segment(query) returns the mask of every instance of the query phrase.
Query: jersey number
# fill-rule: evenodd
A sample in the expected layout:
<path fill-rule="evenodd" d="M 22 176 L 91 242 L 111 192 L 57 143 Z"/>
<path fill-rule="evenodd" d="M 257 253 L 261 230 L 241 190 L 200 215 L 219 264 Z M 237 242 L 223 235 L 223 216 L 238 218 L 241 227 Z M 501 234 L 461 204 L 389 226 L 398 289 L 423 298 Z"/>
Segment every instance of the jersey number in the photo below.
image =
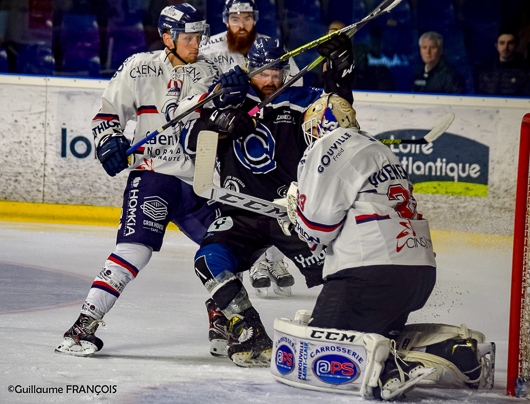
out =
<path fill-rule="evenodd" d="M 394 201 L 399 201 L 396 206 L 395 210 L 401 218 L 408 219 L 417 219 L 417 213 L 416 209 L 417 203 L 415 199 L 412 194 L 412 187 L 408 190 L 401 185 L 397 184 L 389 186 L 387 193 L 389 200 Z"/>

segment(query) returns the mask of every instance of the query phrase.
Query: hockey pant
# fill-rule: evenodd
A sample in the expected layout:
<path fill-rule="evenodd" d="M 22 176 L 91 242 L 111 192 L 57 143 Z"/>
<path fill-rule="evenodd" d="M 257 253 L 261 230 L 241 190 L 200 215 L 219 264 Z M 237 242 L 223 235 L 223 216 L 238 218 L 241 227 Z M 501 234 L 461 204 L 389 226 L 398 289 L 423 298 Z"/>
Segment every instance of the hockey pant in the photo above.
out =
<path fill-rule="evenodd" d="M 197 243 L 201 241 L 208 227 L 215 217 L 218 204 L 209 204 L 206 200 L 195 195 L 191 186 L 173 176 L 144 171 L 131 171 L 126 185 L 115 251 L 107 259 L 104 266 L 93 282 L 81 312 L 99 320 L 110 310 L 129 282 L 134 279 L 149 261 L 153 252 L 161 249 L 166 228 L 170 221 L 176 223 L 184 234 Z"/>
<path fill-rule="evenodd" d="M 195 256 L 195 271 L 223 313 L 229 318 L 235 314 L 251 307 L 247 292 L 236 274 L 249 269 L 254 262 L 266 249 L 272 245 L 276 246 L 281 252 L 291 259 L 306 278 L 306 282 L 309 287 L 320 284 L 322 280 L 322 267 L 325 253 L 318 257 L 314 257 L 305 243 L 295 236 L 286 236 L 279 226 L 276 219 L 254 214 L 241 214 L 232 212 L 232 215 L 224 215 L 215 220 L 209 228 L 200 248 Z"/>

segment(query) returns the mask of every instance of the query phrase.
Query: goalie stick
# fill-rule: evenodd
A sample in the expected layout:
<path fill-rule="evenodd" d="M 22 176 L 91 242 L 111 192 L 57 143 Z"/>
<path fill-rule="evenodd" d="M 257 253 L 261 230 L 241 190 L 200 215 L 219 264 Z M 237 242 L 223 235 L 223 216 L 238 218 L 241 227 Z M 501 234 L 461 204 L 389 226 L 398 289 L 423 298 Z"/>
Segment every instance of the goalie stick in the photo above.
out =
<path fill-rule="evenodd" d="M 454 113 L 449 113 L 445 115 L 437 125 L 423 137 L 419 139 L 377 139 L 382 143 L 386 145 L 413 144 L 425 144 L 430 143 L 434 141 L 440 137 L 450 126 L 454 120 L 455 116 Z"/>
<path fill-rule="evenodd" d="M 347 33 L 350 37 L 368 22 L 376 18 L 384 12 L 388 12 L 399 4 L 403 0 L 385 0 L 368 15 L 358 22 L 350 25 L 339 30 L 333 31 L 294 50 L 286 53 L 279 58 L 249 73 L 247 77 L 251 78 L 265 70 L 269 69 L 279 63 L 287 60 L 292 57 L 296 56 L 305 51 L 313 48 L 327 41 L 340 33 Z M 171 120 L 147 135 L 136 143 L 130 146 L 126 152 L 127 156 L 131 155 L 140 147 L 168 128 L 174 125 L 188 115 L 221 95 L 220 86 L 216 86 L 213 91 L 200 101 L 194 105 L 188 108 Z M 299 78 L 324 60 L 319 58 L 302 70 L 306 70 L 302 74 L 295 76 L 296 80 L 290 80 L 287 84 L 292 85 Z M 273 99 L 279 95 L 278 93 Z"/>
<path fill-rule="evenodd" d="M 218 138 L 218 133 L 204 130 L 200 132 L 198 136 L 195 165 L 195 171 L 193 185 L 194 192 L 199 196 L 267 216 L 273 217 L 288 222 L 287 206 L 248 195 L 215 185 L 213 181 L 213 175 L 215 167 Z M 454 113 L 449 113 L 443 117 L 441 121 L 428 133 L 423 138 L 409 140 L 408 143 L 424 144 L 432 142 L 440 137 L 448 128 L 454 120 Z M 378 139 L 384 144 L 399 144 L 401 139 Z"/>

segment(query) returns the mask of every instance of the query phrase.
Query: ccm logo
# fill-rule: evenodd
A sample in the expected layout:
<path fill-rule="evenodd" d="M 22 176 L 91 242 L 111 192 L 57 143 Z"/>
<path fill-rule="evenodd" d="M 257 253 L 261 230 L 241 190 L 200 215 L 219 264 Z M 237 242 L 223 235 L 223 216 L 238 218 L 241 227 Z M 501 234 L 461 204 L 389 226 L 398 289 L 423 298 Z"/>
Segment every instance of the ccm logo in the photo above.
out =
<path fill-rule="evenodd" d="M 312 330 L 310 336 L 311 338 L 318 339 L 322 339 L 332 341 L 346 341 L 353 342 L 357 336 L 354 334 L 350 334 L 338 332 L 325 331 L 317 330 Z"/>

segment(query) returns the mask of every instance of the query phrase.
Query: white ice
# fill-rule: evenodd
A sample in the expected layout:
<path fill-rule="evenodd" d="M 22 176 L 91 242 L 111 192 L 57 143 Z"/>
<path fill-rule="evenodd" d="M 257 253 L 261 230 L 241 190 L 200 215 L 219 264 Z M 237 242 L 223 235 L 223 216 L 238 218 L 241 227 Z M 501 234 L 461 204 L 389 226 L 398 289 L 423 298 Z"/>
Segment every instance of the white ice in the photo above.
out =
<path fill-rule="evenodd" d="M 204 302 L 209 296 L 194 274 L 192 262 L 196 246 L 177 231 L 169 231 L 162 250 L 127 288 L 114 307 L 105 317 L 106 327 L 98 329 L 97 335 L 106 343 L 103 350 L 88 359 L 53 353 L 62 339 L 62 335 L 74 322 L 92 281 L 114 246 L 115 228 L 102 227 L 0 222 L 0 403 L 71 403 L 84 402 L 141 403 L 324 403 L 347 403 L 363 401 L 361 397 L 304 390 L 281 384 L 273 379 L 268 369 L 239 369 L 227 359 L 211 357 L 207 333 L 208 321 Z M 484 332 L 488 340 L 497 343 L 496 381 L 494 390 L 418 388 L 408 393 L 405 402 L 420 403 L 509 403 L 521 401 L 505 396 L 509 300 L 511 272 L 511 239 L 507 237 L 475 237 L 460 233 L 440 232 L 434 238 L 439 270 L 437 286 L 425 308 L 411 316 L 410 322 L 466 323 L 468 327 Z M 272 294 L 266 299 L 257 298 L 245 279 L 251 298 L 269 332 L 275 317 L 293 317 L 297 309 L 312 309 L 319 288 L 307 290 L 302 278 L 291 265 L 291 271 L 296 278 L 292 297 L 277 297 Z M 97 385 L 112 391 L 99 394 L 71 391 Z M 31 393 L 37 389 L 63 389 L 63 393 Z M 10 392 L 10 385 L 22 393 Z"/>

